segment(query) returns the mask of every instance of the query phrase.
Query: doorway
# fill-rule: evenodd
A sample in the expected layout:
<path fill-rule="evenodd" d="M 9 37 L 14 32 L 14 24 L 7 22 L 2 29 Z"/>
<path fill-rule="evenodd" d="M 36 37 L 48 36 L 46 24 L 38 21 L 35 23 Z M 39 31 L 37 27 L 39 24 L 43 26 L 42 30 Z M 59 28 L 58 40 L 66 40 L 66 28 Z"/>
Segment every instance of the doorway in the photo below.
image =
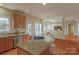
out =
<path fill-rule="evenodd" d="M 74 33 L 75 31 L 74 32 L 75 28 L 75 25 L 73 23 L 69 23 L 68 26 L 68 34 Z"/>

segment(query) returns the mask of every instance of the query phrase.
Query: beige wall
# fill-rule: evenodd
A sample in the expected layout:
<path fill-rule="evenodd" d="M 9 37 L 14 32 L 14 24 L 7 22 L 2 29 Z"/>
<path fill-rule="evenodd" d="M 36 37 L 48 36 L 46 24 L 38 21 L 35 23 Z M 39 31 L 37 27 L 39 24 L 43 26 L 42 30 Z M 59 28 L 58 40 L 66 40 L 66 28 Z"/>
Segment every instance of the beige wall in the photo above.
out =
<path fill-rule="evenodd" d="M 1 7 L 0 8 L 0 16 L 7 16 L 11 17 L 11 10 Z"/>
<path fill-rule="evenodd" d="M 11 10 L 9 9 L 5 9 L 7 8 L 0 7 L 0 17 L 8 17 L 9 18 L 11 23 L 10 28 L 12 28 L 12 24 L 11 17 L 12 17 L 11 14 Z"/>

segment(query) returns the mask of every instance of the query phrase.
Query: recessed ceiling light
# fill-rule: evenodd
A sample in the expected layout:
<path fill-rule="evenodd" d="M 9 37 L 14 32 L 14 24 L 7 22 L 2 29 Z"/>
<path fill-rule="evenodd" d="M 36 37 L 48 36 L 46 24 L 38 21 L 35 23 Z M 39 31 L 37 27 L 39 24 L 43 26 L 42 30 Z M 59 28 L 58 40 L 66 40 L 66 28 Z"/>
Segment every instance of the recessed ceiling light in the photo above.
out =
<path fill-rule="evenodd" d="M 0 6 L 4 5 L 0 3 Z"/>
<path fill-rule="evenodd" d="M 30 12 L 29 8 L 28 10 L 27 8 L 26 12 Z"/>

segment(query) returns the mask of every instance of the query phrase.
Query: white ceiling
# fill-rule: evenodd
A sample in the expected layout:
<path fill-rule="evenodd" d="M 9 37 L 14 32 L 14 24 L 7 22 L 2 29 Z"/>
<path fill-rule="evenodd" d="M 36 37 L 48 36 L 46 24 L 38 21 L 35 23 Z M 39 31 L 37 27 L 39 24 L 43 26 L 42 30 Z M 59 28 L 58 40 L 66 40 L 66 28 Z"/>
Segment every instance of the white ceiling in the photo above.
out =
<path fill-rule="evenodd" d="M 47 3 L 46 5 L 42 5 L 42 3 L 5 3 L 2 5 L 8 8 L 13 9 L 14 9 L 22 11 L 26 13 L 26 9 L 29 9 L 31 11 L 28 13 L 37 17 L 44 18 L 46 16 L 48 16 L 51 20 L 53 17 L 57 17 L 70 16 L 74 16 L 79 17 L 79 3 Z"/>

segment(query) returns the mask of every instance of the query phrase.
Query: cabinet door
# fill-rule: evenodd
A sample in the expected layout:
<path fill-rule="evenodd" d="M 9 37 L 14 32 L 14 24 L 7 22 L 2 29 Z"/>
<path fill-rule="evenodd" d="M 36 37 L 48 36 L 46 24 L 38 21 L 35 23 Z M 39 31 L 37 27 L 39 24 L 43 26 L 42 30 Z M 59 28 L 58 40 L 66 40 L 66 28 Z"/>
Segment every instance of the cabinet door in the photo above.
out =
<path fill-rule="evenodd" d="M 0 38 L 0 53 L 4 51 L 5 51 L 5 46 L 4 48 L 5 44 L 5 38 Z"/>
<path fill-rule="evenodd" d="M 22 15 L 19 15 L 20 20 L 19 18 L 20 21 L 19 22 L 19 27 L 22 28 L 26 28 L 26 16 Z"/>
<path fill-rule="evenodd" d="M 49 48 L 47 48 L 39 55 L 48 55 L 49 53 Z"/>
<path fill-rule="evenodd" d="M 29 39 L 28 38 L 27 35 L 23 35 L 22 37 L 22 41 L 25 42 Z"/>
<path fill-rule="evenodd" d="M 26 16 L 23 16 L 24 22 L 23 20 L 24 26 L 25 29 L 26 27 Z"/>
<path fill-rule="evenodd" d="M 21 15 L 21 26 L 22 28 L 26 28 L 26 16 Z"/>
<path fill-rule="evenodd" d="M 23 35 L 22 38 L 23 42 L 25 42 L 29 40 L 31 40 L 32 36 L 31 36 L 27 34 L 28 35 Z"/>
<path fill-rule="evenodd" d="M 14 37 L 6 37 L 5 40 L 5 49 L 8 50 L 13 48 L 13 41 Z"/>
<path fill-rule="evenodd" d="M 18 14 L 13 14 L 14 24 L 14 28 L 19 28 L 20 24 L 21 20 L 20 22 L 20 15 Z"/>
<path fill-rule="evenodd" d="M 13 15 L 14 23 L 14 28 L 25 28 L 26 26 L 26 16 L 19 14 L 14 13 Z"/>

